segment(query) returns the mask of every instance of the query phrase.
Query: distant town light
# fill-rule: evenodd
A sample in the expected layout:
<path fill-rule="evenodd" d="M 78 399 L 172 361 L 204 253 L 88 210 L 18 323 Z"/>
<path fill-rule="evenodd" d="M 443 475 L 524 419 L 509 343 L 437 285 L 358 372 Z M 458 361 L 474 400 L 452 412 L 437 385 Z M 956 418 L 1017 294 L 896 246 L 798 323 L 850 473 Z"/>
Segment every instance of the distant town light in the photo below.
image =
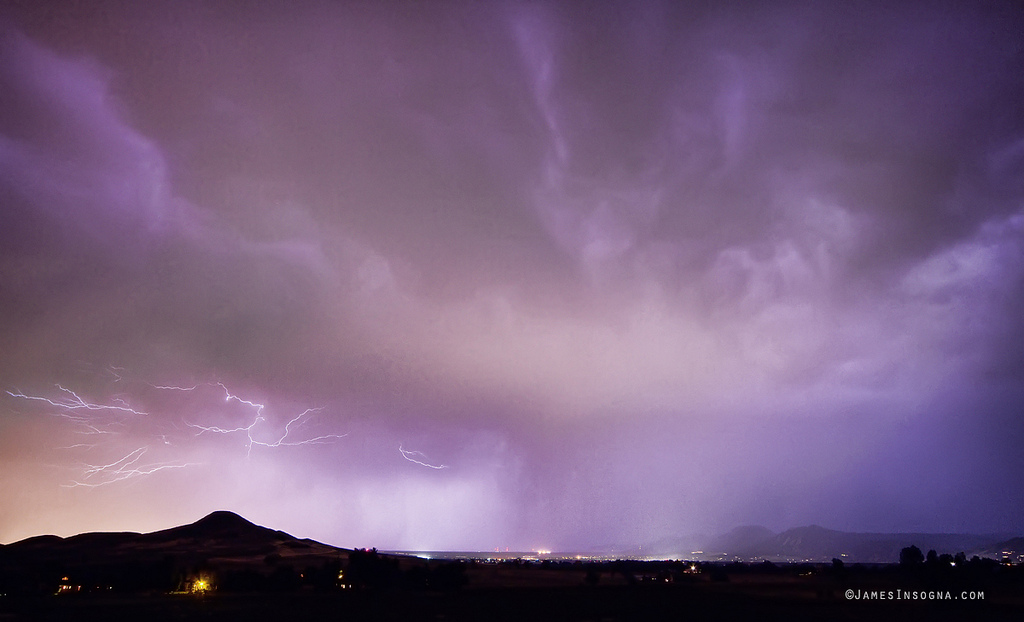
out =
<path fill-rule="evenodd" d="M 202 594 L 212 589 L 211 583 L 207 579 L 199 578 L 192 583 L 191 592 L 195 594 Z"/>

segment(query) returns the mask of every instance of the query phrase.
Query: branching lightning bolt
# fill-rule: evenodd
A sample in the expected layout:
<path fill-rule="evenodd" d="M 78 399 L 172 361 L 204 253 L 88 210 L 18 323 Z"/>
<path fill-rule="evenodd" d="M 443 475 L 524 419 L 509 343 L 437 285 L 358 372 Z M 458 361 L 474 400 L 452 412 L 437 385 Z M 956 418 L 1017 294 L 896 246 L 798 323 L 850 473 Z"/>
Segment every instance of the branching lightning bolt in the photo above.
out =
<path fill-rule="evenodd" d="M 191 387 L 167 386 L 165 385 L 155 385 L 150 383 L 146 383 L 150 386 L 157 389 L 166 390 L 172 390 L 177 391 L 190 392 L 196 389 L 199 385 L 194 385 Z"/>
<path fill-rule="evenodd" d="M 436 470 L 445 469 L 449 467 L 443 464 L 439 465 L 434 465 L 417 459 L 413 456 L 417 456 L 426 459 L 426 456 L 421 452 L 404 450 L 403 446 L 400 443 L 399 450 L 404 459 L 419 465 Z"/>
<path fill-rule="evenodd" d="M 76 410 L 83 409 L 91 411 L 116 411 L 128 413 L 139 416 L 146 416 L 148 413 L 136 410 L 127 405 L 123 406 L 117 406 L 91 403 L 87 402 L 73 391 L 64 387 L 59 384 L 54 385 L 62 392 L 72 397 L 56 401 L 42 396 L 32 396 L 19 392 L 6 391 L 7 394 L 13 397 L 29 400 L 41 401 L 56 407 L 68 410 Z"/>
<path fill-rule="evenodd" d="M 74 391 L 60 384 L 55 384 L 61 396 L 52 398 L 38 395 L 28 395 L 18 390 L 5 392 L 10 396 L 21 399 L 45 403 L 59 410 L 54 415 L 70 421 L 79 426 L 76 433 L 92 435 L 119 435 L 126 426 L 125 418 L 133 416 L 144 417 L 149 413 L 134 408 L 123 397 L 114 397 L 107 403 L 98 403 L 87 401 Z M 68 484 L 62 484 L 63 487 L 99 487 L 136 477 L 148 475 L 167 469 L 180 469 L 191 465 L 191 463 L 172 462 L 139 463 L 149 447 L 140 447 L 117 461 L 107 464 L 82 464 L 83 477 Z M 80 449 L 89 452 L 97 448 L 100 444 L 77 443 L 72 445 L 58 448 L 64 450 Z M 115 382 L 121 381 L 123 368 L 111 367 L 107 371 L 116 377 Z M 116 420 L 109 420 L 110 415 L 117 416 Z"/>
<path fill-rule="evenodd" d="M 71 484 L 61 485 L 68 488 L 81 487 L 89 487 L 93 488 L 107 485 L 126 480 L 131 478 L 148 475 L 167 469 L 178 469 L 191 466 L 195 463 L 175 463 L 171 462 L 155 463 L 142 466 L 136 466 L 148 449 L 148 447 L 140 447 L 115 462 L 104 465 L 85 465 L 83 481 L 76 481 Z M 99 476 L 97 481 L 87 481 L 95 476 Z"/>
<path fill-rule="evenodd" d="M 231 392 L 224 383 L 202 383 L 189 386 L 164 385 L 142 382 L 153 389 L 188 393 L 203 387 L 220 387 L 224 392 L 224 402 L 237 402 L 253 410 L 252 422 L 247 425 L 231 428 L 202 425 L 179 419 L 178 423 L 165 421 L 162 417 L 150 417 L 148 412 L 132 407 L 130 394 L 123 391 L 112 395 L 103 402 L 88 401 L 73 390 L 61 384 L 55 384 L 56 391 L 53 395 L 27 394 L 16 388 L 4 391 L 11 397 L 38 403 L 51 408 L 50 414 L 75 425 L 71 431 L 77 434 L 98 435 L 97 443 L 76 443 L 54 448 L 89 455 L 112 448 L 134 434 L 144 434 L 153 438 L 151 445 L 139 446 L 116 461 L 105 463 L 82 462 L 75 467 L 80 474 L 70 482 L 61 486 L 71 488 L 80 487 L 95 488 L 150 475 L 165 470 L 186 468 L 200 463 L 179 461 L 147 461 L 151 446 L 161 447 L 178 445 L 179 436 L 169 436 L 167 424 L 176 429 L 179 435 L 189 428 L 199 431 L 189 437 L 205 434 L 232 434 L 244 432 L 248 457 L 254 445 L 268 448 L 330 443 L 348 434 L 325 434 L 308 438 L 298 438 L 297 429 L 307 422 L 312 414 L 322 411 L 320 407 L 308 408 L 292 418 L 284 425 L 283 432 L 274 440 L 265 440 L 267 433 L 257 434 L 257 426 L 269 420 L 264 414 L 267 405 L 245 399 Z M 105 369 L 114 379 L 105 381 L 123 386 L 129 383 L 127 371 L 123 368 L 111 366 Z"/>
<path fill-rule="evenodd" d="M 291 432 L 291 426 L 311 413 L 322 411 L 319 407 L 307 409 L 292 419 L 285 425 L 284 432 L 278 440 L 273 442 L 268 442 L 256 440 L 253 435 L 254 428 L 261 422 L 267 420 L 262 415 L 265 405 L 241 398 L 234 394 L 222 383 L 216 383 L 225 391 L 225 401 L 236 401 L 256 409 L 253 421 L 249 425 L 230 429 L 221 428 L 216 426 L 204 426 L 186 421 L 186 425 L 199 430 L 199 435 L 207 432 L 221 434 L 231 434 L 245 431 L 247 438 L 247 455 L 251 455 L 252 445 L 267 447 L 292 446 L 319 444 L 324 444 L 334 440 L 344 438 L 348 434 L 340 435 L 334 434 L 322 435 L 312 438 L 299 441 L 291 441 L 287 440 Z"/>
<path fill-rule="evenodd" d="M 111 429 L 125 426 L 123 420 L 102 420 L 101 415 L 115 415 L 120 418 L 128 415 L 147 416 L 147 413 L 133 408 L 123 399 L 115 397 L 113 401 L 118 402 L 123 405 L 102 404 L 87 402 L 75 392 L 57 383 L 56 387 L 66 396 L 54 399 L 44 396 L 28 395 L 20 391 L 5 391 L 9 395 L 16 398 L 32 401 L 39 401 L 59 409 L 54 415 L 67 419 L 80 426 L 78 433 L 85 434 L 113 434 L 117 432 Z"/>

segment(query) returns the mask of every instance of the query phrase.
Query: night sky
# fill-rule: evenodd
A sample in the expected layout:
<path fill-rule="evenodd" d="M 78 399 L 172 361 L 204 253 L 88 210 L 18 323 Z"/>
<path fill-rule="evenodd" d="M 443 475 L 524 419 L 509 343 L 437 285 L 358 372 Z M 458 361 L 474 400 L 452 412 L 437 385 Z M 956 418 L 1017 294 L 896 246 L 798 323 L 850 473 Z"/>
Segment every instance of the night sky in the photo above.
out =
<path fill-rule="evenodd" d="M 225 508 L 263 525 L 337 545 L 408 549 L 581 549 L 759 524 L 775 530 L 810 524 L 851 531 L 1016 532 L 1024 512 L 1024 11 L 1017 2 L 558 3 L 554 2 L 5 2 L 0 3 L 0 543 L 44 533 L 164 529 Z"/>

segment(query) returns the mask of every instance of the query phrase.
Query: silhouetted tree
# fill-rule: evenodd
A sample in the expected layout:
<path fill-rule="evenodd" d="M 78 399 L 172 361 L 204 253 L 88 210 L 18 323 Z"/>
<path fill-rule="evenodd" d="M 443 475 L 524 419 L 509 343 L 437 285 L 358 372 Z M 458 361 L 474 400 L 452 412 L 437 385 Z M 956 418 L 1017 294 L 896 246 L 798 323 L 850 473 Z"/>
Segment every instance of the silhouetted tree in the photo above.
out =
<path fill-rule="evenodd" d="M 365 587 L 384 587 L 392 585 L 400 576 L 397 560 L 384 558 L 378 554 L 377 549 L 355 549 L 349 554 L 348 567 L 346 575 L 348 581 L 355 585 Z"/>
<path fill-rule="evenodd" d="M 919 565 L 924 562 L 924 556 L 921 550 L 917 547 L 913 545 L 908 547 L 903 548 L 900 553 L 900 565 L 904 567 L 911 567 Z"/>

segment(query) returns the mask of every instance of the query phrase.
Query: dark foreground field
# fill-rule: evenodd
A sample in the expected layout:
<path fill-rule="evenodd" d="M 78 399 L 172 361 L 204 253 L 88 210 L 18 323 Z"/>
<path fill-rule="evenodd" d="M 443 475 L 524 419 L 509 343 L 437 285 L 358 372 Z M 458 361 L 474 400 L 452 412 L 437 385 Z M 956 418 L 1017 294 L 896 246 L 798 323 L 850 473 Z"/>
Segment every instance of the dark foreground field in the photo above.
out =
<path fill-rule="evenodd" d="M 75 621 L 268 620 L 561 620 L 565 621 L 786 619 L 797 620 L 896 620 L 1013 619 L 1024 610 L 1024 566 L 986 559 L 918 553 L 899 564 L 847 565 L 837 559 L 830 564 L 714 563 L 674 561 L 494 560 L 444 560 L 379 554 L 376 550 L 342 549 L 257 526 L 229 512 L 217 512 L 192 524 L 148 534 L 95 533 L 63 538 L 43 536 L 0 547 L 0 621 L 41 620 Z"/>
<path fill-rule="evenodd" d="M 211 593 L 200 596 L 181 594 L 6 597 L 0 598 L 0 620 L 142 620 L 148 622 L 179 620 L 397 620 L 538 620 L 605 621 L 673 619 L 714 620 L 762 618 L 804 620 L 950 620 L 987 618 L 1010 619 L 1024 610 L 1019 587 L 1002 586 L 1000 594 L 986 589 L 983 600 L 846 600 L 844 590 L 755 580 L 742 582 L 653 585 L 610 585 L 559 587 L 468 588 L 449 593 L 384 589 L 325 593 L 308 592 L 239 594 Z M 877 584 L 870 589 L 887 589 Z"/>

